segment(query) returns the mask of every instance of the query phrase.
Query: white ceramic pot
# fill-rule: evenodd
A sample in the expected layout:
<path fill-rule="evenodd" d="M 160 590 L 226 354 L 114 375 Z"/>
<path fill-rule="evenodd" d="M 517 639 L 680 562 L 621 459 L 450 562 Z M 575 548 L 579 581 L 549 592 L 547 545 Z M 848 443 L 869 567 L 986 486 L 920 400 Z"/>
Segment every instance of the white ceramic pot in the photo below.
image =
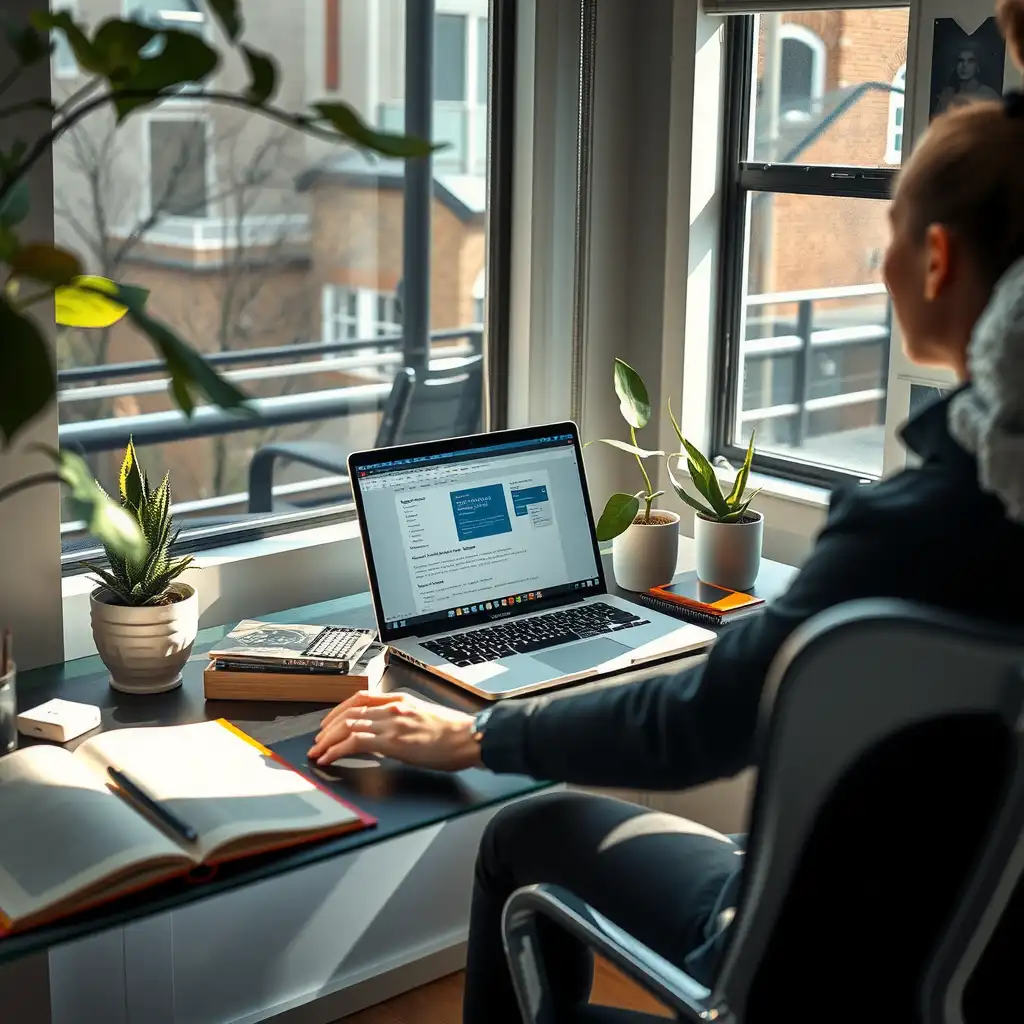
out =
<path fill-rule="evenodd" d="M 173 689 L 181 684 L 181 672 L 191 653 L 198 629 L 198 599 L 194 588 L 186 584 L 174 583 L 167 589 L 179 599 L 166 604 L 142 606 L 124 606 L 107 603 L 103 598 L 109 593 L 102 587 L 92 592 L 90 600 L 92 629 L 99 655 L 110 674 L 110 685 L 121 692 L 139 694 L 153 694 Z"/>
<path fill-rule="evenodd" d="M 698 513 L 694 518 L 694 534 L 697 576 L 701 581 L 738 591 L 748 590 L 754 586 L 760 567 L 763 539 L 763 515 L 757 512 L 750 512 L 742 523 L 721 523 L 706 519 Z"/>
<path fill-rule="evenodd" d="M 670 582 L 676 571 L 679 539 L 679 515 L 671 511 L 652 510 L 649 524 L 638 519 L 621 534 L 613 539 L 612 554 L 614 578 L 619 586 L 629 591 L 641 591 Z"/>

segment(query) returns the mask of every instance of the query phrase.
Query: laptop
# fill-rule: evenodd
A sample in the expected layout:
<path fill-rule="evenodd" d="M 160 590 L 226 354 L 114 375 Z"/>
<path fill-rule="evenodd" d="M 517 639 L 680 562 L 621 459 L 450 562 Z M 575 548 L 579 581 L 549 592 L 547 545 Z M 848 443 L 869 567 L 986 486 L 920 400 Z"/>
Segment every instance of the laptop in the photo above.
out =
<path fill-rule="evenodd" d="M 577 427 L 569 422 L 353 453 L 348 464 L 379 636 L 396 656 L 488 700 L 515 697 L 608 674 L 708 646 L 716 637 L 709 629 L 685 623 L 608 592 L 592 518 Z"/>

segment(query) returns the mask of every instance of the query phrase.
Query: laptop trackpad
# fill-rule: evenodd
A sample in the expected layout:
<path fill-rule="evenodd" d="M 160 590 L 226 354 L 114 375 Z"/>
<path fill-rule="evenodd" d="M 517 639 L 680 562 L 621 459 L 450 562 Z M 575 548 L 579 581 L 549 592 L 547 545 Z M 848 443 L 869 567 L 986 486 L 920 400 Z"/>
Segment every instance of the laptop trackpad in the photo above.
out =
<path fill-rule="evenodd" d="M 581 643 L 548 651 L 535 652 L 532 656 L 543 663 L 562 673 L 569 673 L 595 667 L 606 661 L 622 656 L 630 651 L 629 648 L 610 639 L 601 637 Z"/>

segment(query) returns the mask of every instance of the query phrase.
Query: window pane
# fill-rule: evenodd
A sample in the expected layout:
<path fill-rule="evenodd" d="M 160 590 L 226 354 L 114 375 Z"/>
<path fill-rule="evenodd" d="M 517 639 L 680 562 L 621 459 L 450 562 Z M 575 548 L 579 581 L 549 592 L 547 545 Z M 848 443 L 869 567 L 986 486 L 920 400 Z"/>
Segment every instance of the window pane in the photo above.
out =
<path fill-rule="evenodd" d="M 403 439 L 382 436 L 382 413 L 399 370 L 414 365 L 417 348 L 404 334 L 406 278 L 416 274 L 429 282 L 430 370 L 457 380 L 448 370 L 483 351 L 483 329 L 477 317 L 486 248 L 485 167 L 469 165 L 466 18 L 441 15 L 437 27 L 439 97 L 435 101 L 435 140 L 452 142 L 451 152 L 435 160 L 432 204 L 420 212 L 406 210 L 404 164 L 310 138 L 243 111 L 172 97 L 117 126 L 106 112 L 85 118 L 54 146 L 54 196 L 56 241 L 76 252 L 89 271 L 149 289 L 148 310 L 195 346 L 255 399 L 264 420 L 258 424 L 206 407 L 189 420 L 175 407 L 151 343 L 123 321 L 106 331 L 65 330 L 58 339 L 60 440 L 82 451 L 105 488 L 115 491 L 121 452 L 132 434 L 151 480 L 170 470 L 174 508 L 186 542 L 195 527 L 233 528 L 299 509 L 335 510 L 351 503 L 344 459 L 349 451 Z M 339 92 L 367 121 L 402 131 L 405 99 L 404 4 L 394 0 L 385 17 L 378 0 L 347 0 L 339 5 L 340 35 L 348 47 Z M 274 54 L 280 65 L 279 103 L 294 112 L 322 97 L 323 67 L 306 55 L 323 52 L 324 5 L 246 3 L 245 43 Z M 336 453 L 334 466 L 312 465 L 299 456 L 272 462 L 271 493 L 250 485 L 250 470 L 266 462 L 267 447 L 284 443 Z M 408 265 L 402 245 L 407 214 L 430 222 L 430 255 Z M 139 0 L 140 17 L 205 10 L 186 0 Z M 65 507 L 62 533 L 67 549 L 92 543 Z M 81 81 L 61 76 L 56 54 L 52 84 L 56 103 L 70 96 Z M 456 432 L 451 423 L 433 421 L 425 432 L 413 406 L 402 423 L 422 434 Z M 227 71 L 211 78 L 211 89 L 240 89 L 231 61 Z M 481 430 L 480 421 L 457 428 Z"/>
<path fill-rule="evenodd" d="M 477 103 L 487 105 L 488 88 L 489 58 L 488 18 L 478 19 L 477 38 Z"/>
<path fill-rule="evenodd" d="M 902 102 L 907 48 L 908 8 L 847 10 L 762 14 L 759 18 L 755 66 L 756 98 L 749 158 L 759 161 L 875 166 L 898 163 L 901 145 L 894 140 L 893 125 L 898 113 L 902 132 Z"/>
<path fill-rule="evenodd" d="M 733 433 L 734 444 L 745 445 L 753 428 L 759 451 L 878 476 L 882 468 L 886 384 L 891 327 L 890 305 L 881 277 L 881 257 L 887 241 L 886 206 L 881 201 L 753 192 L 749 198 L 748 277 L 743 306 L 739 414 Z"/>
<path fill-rule="evenodd" d="M 467 98 L 466 85 L 466 42 L 467 18 L 462 15 L 439 14 L 435 20 L 434 76 L 435 100 L 466 102 Z"/>

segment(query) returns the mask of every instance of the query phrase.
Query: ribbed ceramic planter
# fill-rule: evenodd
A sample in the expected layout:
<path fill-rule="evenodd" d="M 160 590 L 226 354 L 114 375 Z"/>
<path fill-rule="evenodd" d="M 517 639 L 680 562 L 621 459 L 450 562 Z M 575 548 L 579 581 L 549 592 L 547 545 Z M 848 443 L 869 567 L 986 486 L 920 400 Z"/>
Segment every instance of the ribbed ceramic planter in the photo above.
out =
<path fill-rule="evenodd" d="M 636 519 L 622 534 L 614 538 L 612 548 L 613 571 L 617 584 L 626 590 L 641 591 L 670 582 L 675 573 L 678 555 L 680 517 L 674 511 L 652 510 L 649 524 Z"/>
<path fill-rule="evenodd" d="M 757 512 L 749 512 L 745 521 L 734 523 L 722 523 L 706 519 L 698 513 L 694 518 L 694 534 L 697 576 L 701 581 L 737 591 L 746 591 L 754 586 L 760 567 L 763 539 L 763 515 Z"/>
<path fill-rule="evenodd" d="M 111 604 L 103 599 L 109 593 L 102 587 L 92 592 L 90 601 L 92 629 L 99 655 L 110 674 L 110 685 L 121 692 L 139 694 L 153 694 L 173 689 L 181 684 L 181 672 L 190 655 L 198 630 L 198 599 L 194 588 L 186 584 L 174 583 L 168 589 L 178 600 L 165 604 L 133 607 Z"/>

